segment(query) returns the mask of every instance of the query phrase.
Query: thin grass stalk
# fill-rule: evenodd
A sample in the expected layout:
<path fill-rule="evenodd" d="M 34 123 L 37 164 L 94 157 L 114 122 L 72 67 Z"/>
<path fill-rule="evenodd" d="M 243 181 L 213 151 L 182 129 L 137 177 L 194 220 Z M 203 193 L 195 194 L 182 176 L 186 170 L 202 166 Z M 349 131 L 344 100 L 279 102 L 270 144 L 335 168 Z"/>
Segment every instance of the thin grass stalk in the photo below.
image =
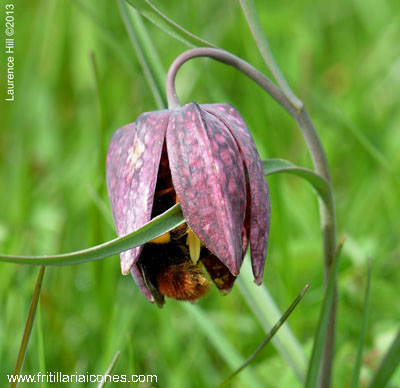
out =
<path fill-rule="evenodd" d="M 153 23 L 163 31 L 187 46 L 192 47 L 204 46 L 209 47 L 216 47 L 215 45 L 195 35 L 170 19 L 164 14 L 153 4 L 148 0 L 125 0 L 146 18 Z"/>
<path fill-rule="evenodd" d="M 115 368 L 115 367 L 120 355 L 120 351 L 117 351 L 112 360 L 104 375 L 103 374 L 103 379 L 97 386 L 97 388 L 103 388 L 108 385 L 108 382 L 106 378 L 107 376 L 111 375 L 111 374 Z"/>
<path fill-rule="evenodd" d="M 26 356 L 27 348 L 29 341 L 34 322 L 38 304 L 45 270 L 45 266 L 42 266 L 39 271 L 39 272 L 35 287 L 25 327 L 21 342 L 20 348 L 17 359 L 15 368 L 13 374 L 14 377 L 21 374 L 23 367 L 24 361 Z M 13 388 L 18 386 L 18 381 L 14 380 L 9 387 Z"/>

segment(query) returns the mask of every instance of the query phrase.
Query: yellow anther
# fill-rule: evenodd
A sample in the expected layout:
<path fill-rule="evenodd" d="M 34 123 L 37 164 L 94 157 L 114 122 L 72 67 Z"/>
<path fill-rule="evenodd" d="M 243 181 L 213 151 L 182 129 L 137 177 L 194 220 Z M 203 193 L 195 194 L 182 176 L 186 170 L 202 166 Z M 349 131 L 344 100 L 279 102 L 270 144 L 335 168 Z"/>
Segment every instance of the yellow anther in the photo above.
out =
<path fill-rule="evenodd" d="M 189 227 L 186 242 L 189 248 L 190 257 L 192 262 L 197 265 L 198 259 L 199 261 L 201 246 L 201 242 L 199 239 Z"/>

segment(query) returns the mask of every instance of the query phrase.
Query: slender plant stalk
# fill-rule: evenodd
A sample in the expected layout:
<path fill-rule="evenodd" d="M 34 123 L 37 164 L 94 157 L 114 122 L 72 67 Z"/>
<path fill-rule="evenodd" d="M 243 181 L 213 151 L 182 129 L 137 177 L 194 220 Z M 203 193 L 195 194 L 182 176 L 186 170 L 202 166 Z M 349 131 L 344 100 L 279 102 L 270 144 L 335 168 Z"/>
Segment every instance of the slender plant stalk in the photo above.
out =
<path fill-rule="evenodd" d="M 329 181 L 331 187 L 332 186 L 329 168 L 325 153 L 314 126 L 304 107 L 303 102 L 294 94 L 280 70 L 271 51 L 255 7 L 254 0 L 240 0 L 243 11 L 260 52 L 266 64 L 285 95 L 298 112 L 295 118 L 303 134 L 312 157 L 315 170 Z M 331 188 L 328 202 L 320 202 L 321 225 L 323 234 L 324 258 L 325 286 L 327 286 L 327 280 L 333 264 L 333 260 L 335 256 L 336 242 L 336 226 L 333 193 L 332 187 Z M 328 325 L 324 352 L 322 360 L 320 386 L 322 388 L 326 388 L 330 386 L 331 372 L 333 361 L 334 337 L 335 327 L 337 298 L 335 289 L 331 307 L 331 318 Z"/>
<path fill-rule="evenodd" d="M 26 323 L 22 339 L 20 348 L 17 359 L 15 368 L 12 376 L 16 376 L 20 374 L 22 370 L 31 333 L 37 309 L 43 279 L 45 270 L 45 266 L 41 266 L 36 283 Z M 12 381 L 10 388 L 17 387 L 19 381 Z"/>
<path fill-rule="evenodd" d="M 215 45 L 195 35 L 170 19 L 164 14 L 153 4 L 148 0 L 125 0 L 146 18 L 167 34 L 190 47 L 204 46 L 209 47 L 216 47 Z"/>
<path fill-rule="evenodd" d="M 107 385 L 108 381 L 107 380 L 107 376 L 111 375 L 115 367 L 120 355 L 120 351 L 117 351 L 112 360 L 104 375 L 103 376 L 103 380 L 98 384 L 97 388 L 103 388 Z"/>
<path fill-rule="evenodd" d="M 210 48 L 196 48 L 187 51 L 176 58 L 168 71 L 166 84 L 168 104 L 170 109 L 176 109 L 180 107 L 175 88 L 176 73 L 185 62 L 196 57 L 209 57 L 234 67 L 245 74 L 259 85 L 293 117 L 299 126 L 311 155 L 315 171 L 328 182 L 329 190 L 327 197 L 323 201 L 319 199 L 323 242 L 325 287 L 331 271 L 336 251 L 336 225 L 332 183 L 328 163 L 322 144 L 315 128 L 303 104 L 294 104 L 290 96 L 278 87 L 267 77 L 245 61 L 230 53 L 223 50 Z M 328 325 L 321 366 L 321 373 L 320 388 L 328 388 L 330 385 L 334 346 L 335 320 L 337 299 L 335 290 L 331 306 L 330 319 Z M 270 62 L 275 63 L 273 57 Z M 264 54 L 268 55 L 269 49 Z M 284 78 L 280 74 L 279 79 Z M 258 35 L 260 30 L 256 29 Z M 262 40 L 266 40 L 265 36 Z"/>
<path fill-rule="evenodd" d="M 327 328 L 331 320 L 331 308 L 335 292 L 335 288 L 340 256 L 343 245 L 346 238 L 344 235 L 338 245 L 333 263 L 332 269 L 329 275 L 320 313 L 319 321 L 315 333 L 312 352 L 306 377 L 305 388 L 316 388 L 318 383 L 321 381 L 320 366 L 320 361 L 325 348 Z"/>
<path fill-rule="evenodd" d="M 286 95 L 295 109 L 299 111 L 303 108 L 303 104 L 293 92 L 287 82 L 280 70 L 276 62 L 268 43 L 255 7 L 253 0 L 240 0 L 241 7 L 249 25 L 251 31 L 262 56 L 273 76 L 285 95 Z"/>

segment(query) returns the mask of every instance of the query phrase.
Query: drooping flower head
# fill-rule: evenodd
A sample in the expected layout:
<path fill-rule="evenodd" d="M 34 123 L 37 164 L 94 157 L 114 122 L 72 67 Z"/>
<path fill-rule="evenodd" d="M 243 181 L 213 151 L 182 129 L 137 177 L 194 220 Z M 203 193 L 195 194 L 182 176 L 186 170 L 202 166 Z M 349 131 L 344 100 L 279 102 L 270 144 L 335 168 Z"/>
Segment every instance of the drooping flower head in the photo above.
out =
<path fill-rule="evenodd" d="M 121 253 L 121 266 L 123 274 L 131 273 L 142 292 L 149 300 L 162 306 L 165 296 L 181 300 L 196 301 L 208 291 L 209 281 L 203 270 L 203 266 L 219 290 L 224 293 L 229 292 L 240 269 L 245 254 L 250 244 L 253 273 L 256 283 L 261 285 L 267 248 L 270 212 L 268 191 L 261 161 L 252 138 L 242 118 L 232 106 L 225 104 L 199 105 L 194 102 L 177 109 L 143 113 L 136 121 L 117 130 L 112 137 L 107 158 L 107 183 L 113 215 L 118 235 L 130 233 L 179 202 L 186 220 L 184 225 L 144 245 Z"/>

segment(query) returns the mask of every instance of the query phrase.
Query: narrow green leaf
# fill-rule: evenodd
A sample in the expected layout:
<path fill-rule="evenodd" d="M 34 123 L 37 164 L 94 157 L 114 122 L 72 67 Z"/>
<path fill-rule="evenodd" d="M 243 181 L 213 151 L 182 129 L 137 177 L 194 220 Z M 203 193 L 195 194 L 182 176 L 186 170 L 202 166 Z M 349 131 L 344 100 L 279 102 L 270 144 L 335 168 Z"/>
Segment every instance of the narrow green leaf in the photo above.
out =
<path fill-rule="evenodd" d="M 206 46 L 211 47 L 217 47 L 211 43 L 204 40 L 191 33 L 170 19 L 165 15 L 148 0 L 126 0 L 131 5 L 145 17 L 153 23 L 162 30 L 174 38 L 181 42 L 190 47 L 202 47 Z"/>
<path fill-rule="evenodd" d="M 400 364 L 400 329 L 386 354 L 380 364 L 378 369 L 374 375 L 368 388 L 382 388 L 386 387 L 390 380 L 390 379 Z"/>
<path fill-rule="evenodd" d="M 106 377 L 109 375 L 111 375 L 115 367 L 120 355 L 120 351 L 117 351 L 112 360 L 104 375 L 103 376 L 103 381 L 102 381 L 98 384 L 97 388 L 102 388 L 106 386 L 108 382 L 111 382 L 109 378 Z"/>
<path fill-rule="evenodd" d="M 310 284 L 307 284 L 300 293 L 283 315 L 270 331 L 262 342 L 248 359 L 237 369 L 218 386 L 220 388 L 225 386 L 251 362 L 255 358 L 274 336 L 280 328 L 296 307 L 308 289 Z"/>
<path fill-rule="evenodd" d="M 319 320 L 314 340 L 314 343 L 312 353 L 306 378 L 305 388 L 315 388 L 317 385 L 319 375 L 322 353 L 323 353 L 325 338 L 329 320 L 335 289 L 339 260 L 343 244 L 345 239 L 343 237 L 337 249 L 335 259 L 331 271 L 329 275 L 328 282 L 325 293 Z"/>
<path fill-rule="evenodd" d="M 136 10 L 131 7 L 128 8 L 125 0 L 118 0 L 118 5 L 120 13 L 131 42 L 135 50 L 147 81 L 151 89 L 159 110 L 167 107 L 167 101 L 165 95 L 165 83 L 166 75 L 162 67 L 160 59 L 149 36 L 140 16 Z"/>
<path fill-rule="evenodd" d="M 129 234 L 120 237 L 99 245 L 83 250 L 65 254 L 47 256 L 28 256 L 0 255 L 0 261 L 20 264 L 41 265 L 68 265 L 82 263 L 102 259 L 143 244 L 177 227 L 185 222 L 183 214 L 179 203 L 167 211 L 152 220 L 137 230 Z"/>
<path fill-rule="evenodd" d="M 31 333 L 36 313 L 44 275 L 45 270 L 45 266 L 41 266 L 36 283 L 26 323 L 16 364 L 13 375 L 14 376 L 20 375 L 22 370 Z M 18 381 L 13 381 L 10 386 L 12 388 L 18 386 Z"/>
<path fill-rule="evenodd" d="M 353 370 L 352 379 L 350 388 L 358 388 L 359 386 L 360 374 L 362 361 L 363 349 L 365 341 L 367 329 L 368 313 L 369 302 L 370 288 L 371 275 L 372 269 L 371 271 L 372 266 L 371 259 L 369 259 L 368 271 L 367 278 L 364 301 L 362 323 L 360 335 L 358 345 L 356 358 L 355 363 Z"/>
<path fill-rule="evenodd" d="M 198 306 L 185 303 L 181 305 L 195 320 L 197 324 L 197 328 L 202 331 L 207 338 L 209 342 L 213 345 L 220 355 L 232 369 L 244 362 L 244 359 L 232 344 L 208 316 Z M 265 386 L 259 382 L 254 372 L 249 368 L 240 375 L 241 381 L 241 387 L 249 387 L 253 388 Z"/>
<path fill-rule="evenodd" d="M 329 197 L 329 183 L 325 179 L 315 172 L 311 170 L 301 167 L 297 166 L 286 160 L 282 159 L 268 159 L 263 161 L 264 172 L 266 176 L 274 174 L 284 172 L 296 175 L 305 179 L 312 185 L 322 199 L 325 200 Z"/>
<path fill-rule="evenodd" d="M 241 273 L 236 282 L 244 299 L 257 318 L 264 329 L 265 333 L 269 332 L 275 323 L 282 315 L 276 304 L 265 285 L 254 287 L 253 276 L 250 261 L 249 253 L 247 253 L 241 269 Z M 305 377 L 305 372 L 307 367 L 308 361 L 301 345 L 291 330 L 289 325 L 285 322 L 278 332 L 272 339 L 272 343 L 282 357 L 287 363 L 293 371 L 299 382 L 304 385 Z"/>

